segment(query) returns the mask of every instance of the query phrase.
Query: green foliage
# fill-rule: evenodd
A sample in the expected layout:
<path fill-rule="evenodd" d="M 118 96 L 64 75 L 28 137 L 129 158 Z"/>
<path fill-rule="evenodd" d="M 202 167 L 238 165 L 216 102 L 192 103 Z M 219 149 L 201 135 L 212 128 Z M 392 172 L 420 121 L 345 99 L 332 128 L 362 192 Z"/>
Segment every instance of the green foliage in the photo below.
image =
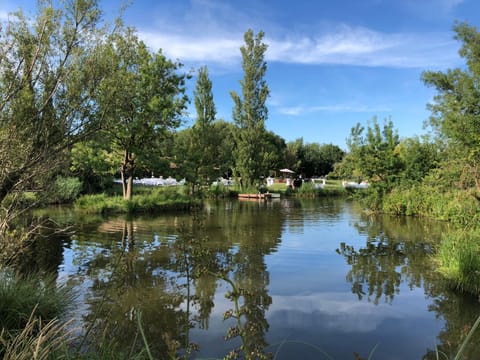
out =
<path fill-rule="evenodd" d="M 423 73 L 423 79 L 426 85 L 434 87 L 437 92 L 432 103 L 428 104 L 432 114 L 430 120 L 431 124 L 447 142 L 450 147 L 462 150 L 458 154 L 472 170 L 472 174 L 476 187 L 480 186 L 478 166 L 480 162 L 480 115 L 478 111 L 480 104 L 480 90 L 478 86 L 480 75 L 480 35 L 476 28 L 465 23 L 457 23 L 454 27 L 456 39 L 463 43 L 459 52 L 466 62 L 466 67 L 446 70 L 446 72 L 440 72 L 428 71 Z"/>
<path fill-rule="evenodd" d="M 75 208 L 86 213 L 95 213 L 102 214 L 123 213 L 129 214 L 138 213 L 151 213 L 175 210 L 187 210 L 194 204 L 183 188 L 171 187 L 173 188 L 156 188 L 150 189 L 144 193 L 137 196 L 131 200 L 126 200 L 119 196 L 109 196 L 105 194 L 89 195 L 82 196 L 75 201 Z"/>
<path fill-rule="evenodd" d="M 363 135 L 364 128 L 359 125 L 351 129 L 351 134 L 348 141 L 350 152 L 337 167 L 335 171 L 337 175 L 343 175 L 347 178 L 360 177 L 371 182 L 382 182 L 383 184 L 370 191 L 370 195 L 376 198 L 380 199 L 384 190 L 389 191 L 399 181 L 404 165 L 399 155 L 398 146 L 400 142 L 398 134 L 391 120 L 385 121 L 382 128 L 378 123 L 375 117 Z"/>
<path fill-rule="evenodd" d="M 261 165 L 263 170 L 263 176 L 266 176 L 270 174 L 274 174 L 275 170 L 276 170 L 284 166 L 285 152 L 286 147 L 285 140 L 279 136 L 270 131 L 266 131 L 264 134 L 263 143 L 263 157 Z"/>
<path fill-rule="evenodd" d="M 44 321 L 49 321 L 62 315 L 64 315 L 71 306 L 74 294 L 71 288 L 66 285 L 57 286 L 55 278 L 38 274 L 32 274 L 26 277 L 21 278 L 8 271 L 2 270 L 0 273 L 0 328 L 10 331 L 23 329 L 28 322 L 31 316 L 39 317 Z"/>
<path fill-rule="evenodd" d="M 103 143 L 103 139 L 96 139 L 81 142 L 74 145 L 71 151 L 71 162 L 70 171 L 82 180 L 83 187 L 83 191 L 87 193 L 102 191 L 111 185 L 112 179 L 116 171 L 116 165 L 120 160 L 116 158 L 115 153 L 109 152 L 107 144 Z"/>
<path fill-rule="evenodd" d="M 480 203 L 474 193 L 456 189 L 452 189 L 447 192 L 439 192 L 437 188 L 425 184 L 408 187 L 399 187 L 393 190 L 387 195 L 384 198 L 382 210 L 387 213 L 402 215 L 422 216 L 463 225 L 474 225 L 479 221 L 480 207 Z"/>
<path fill-rule="evenodd" d="M 222 184 L 218 184 L 216 185 L 211 185 L 206 192 L 206 196 L 212 198 L 235 198 L 237 197 L 239 193 L 239 189 L 235 187 L 229 186 L 225 186 Z"/>
<path fill-rule="evenodd" d="M 236 145 L 234 150 L 235 166 L 235 171 L 237 176 L 241 176 L 243 186 L 253 186 L 264 173 L 263 162 L 265 155 L 264 143 L 265 133 L 265 122 L 268 116 L 268 110 L 266 106 L 266 101 L 269 95 L 269 90 L 265 80 L 265 76 L 267 68 L 264 58 L 267 47 L 263 42 L 264 33 L 261 31 L 254 36 L 253 30 L 249 29 L 244 35 L 245 45 L 241 47 L 242 61 L 242 67 L 244 71 L 244 78 L 240 82 L 242 89 L 242 97 L 235 92 L 231 90 L 231 96 L 234 102 L 233 119 L 238 129 L 234 133 Z"/>
<path fill-rule="evenodd" d="M 309 178 L 315 176 L 325 176 L 334 170 L 334 164 L 340 162 L 344 156 L 344 152 L 337 146 L 332 144 L 325 144 L 321 145 L 317 143 L 304 144 L 303 159 L 301 157 L 301 169 L 305 177 Z"/>
<path fill-rule="evenodd" d="M 96 109 L 92 104 L 92 94 L 103 80 L 104 74 L 103 63 L 92 59 L 97 59 L 97 50 L 104 32 L 98 25 L 101 20 L 97 2 L 93 0 L 77 0 L 65 2 L 60 2 L 58 8 L 54 8 L 51 1 L 39 1 L 36 14 L 33 18 L 28 18 L 21 12 L 13 13 L 2 25 L 2 35 L 0 43 L 0 161 L 2 168 L 0 175 L 0 201 L 10 193 L 28 190 L 46 190 L 52 177 L 66 165 L 68 149 L 79 140 L 91 134 L 96 128 Z"/>
<path fill-rule="evenodd" d="M 404 139 L 399 145 L 398 148 L 399 155 L 401 160 L 404 165 L 404 169 L 401 175 L 401 182 L 419 183 L 432 169 L 439 167 L 440 157 L 446 155 L 440 153 L 439 148 L 440 148 L 438 143 L 430 142 L 428 138 L 422 139 L 416 137 Z"/>
<path fill-rule="evenodd" d="M 128 179 L 124 186 L 124 196 L 127 200 L 132 198 L 133 179 L 137 163 L 143 164 L 153 162 L 152 157 L 158 157 L 161 141 L 167 136 L 168 131 L 179 126 L 188 99 L 185 93 L 185 81 L 188 75 L 177 73 L 182 64 L 168 60 L 160 50 L 156 53 L 151 53 L 145 43 L 141 42 L 132 29 L 126 29 L 125 33 L 113 35 L 103 49 L 103 56 L 109 60 L 110 67 L 100 88 L 95 99 L 101 111 L 104 115 L 102 135 L 111 142 L 111 147 L 121 152 L 122 156 L 120 171 L 123 179 Z"/>
<path fill-rule="evenodd" d="M 212 84 L 208 76 L 208 69 L 205 67 L 199 69 L 197 79 L 196 87 L 194 91 L 194 101 L 197 114 L 197 118 L 193 126 L 178 133 L 175 138 L 175 161 L 181 168 L 181 173 L 192 186 L 192 193 L 196 192 L 196 185 L 207 185 L 214 178 L 219 175 L 215 169 L 218 163 L 219 147 L 220 140 L 217 133 L 214 130 L 213 122 L 215 121 L 216 113 L 212 90 Z"/>
<path fill-rule="evenodd" d="M 476 295 L 480 295 L 480 229 L 473 230 L 469 229 L 468 231 L 460 230 L 448 234 L 443 238 L 435 258 L 439 264 L 438 272 L 442 273 L 452 286 L 461 291 Z"/>
<path fill-rule="evenodd" d="M 82 183 L 79 178 L 73 177 L 66 177 L 58 176 L 55 181 L 53 185 L 53 189 L 49 198 L 49 203 L 65 203 L 72 202 L 79 196 L 82 189 Z"/>

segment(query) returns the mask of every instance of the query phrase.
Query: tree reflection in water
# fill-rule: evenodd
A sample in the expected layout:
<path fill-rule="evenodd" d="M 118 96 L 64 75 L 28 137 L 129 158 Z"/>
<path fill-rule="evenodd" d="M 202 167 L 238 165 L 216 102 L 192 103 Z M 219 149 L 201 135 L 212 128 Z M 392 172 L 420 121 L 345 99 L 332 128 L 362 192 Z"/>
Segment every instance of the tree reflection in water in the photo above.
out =
<path fill-rule="evenodd" d="M 436 317 L 445 319 L 445 326 L 437 337 L 439 342 L 426 351 L 422 359 L 431 360 L 441 358 L 450 359 L 454 358 L 476 319 L 480 316 L 480 307 L 478 299 L 451 291 L 434 271 L 435 266 L 430 257 L 436 243 L 449 228 L 447 224 L 431 222 L 406 217 L 364 216 L 361 221 L 353 225 L 366 240 L 365 246 L 358 249 L 343 242 L 337 250 L 351 267 L 345 279 L 352 284 L 352 293 L 356 294 L 359 300 L 366 299 L 377 305 L 382 298 L 387 302 L 392 303 L 395 295 L 399 293 L 401 284 L 406 283 L 410 289 L 423 287 L 426 296 L 433 299 L 428 311 L 435 311 Z M 478 330 L 470 340 L 461 359 L 477 359 L 480 352 L 480 334 Z"/>
<path fill-rule="evenodd" d="M 190 331 L 193 327 L 207 328 L 214 304 L 213 300 L 220 278 L 231 279 L 236 285 L 242 298 L 240 307 L 243 326 L 242 344 L 238 349 L 246 358 L 261 357 L 267 344 L 265 337 L 268 327 L 265 314 L 272 300 L 267 291 L 269 279 L 264 257 L 275 249 L 280 239 L 282 219 L 263 218 L 261 209 L 256 208 L 256 204 L 249 204 L 236 216 L 216 214 L 215 224 L 225 221 L 234 222 L 226 231 L 221 225 L 214 225 L 219 231 L 219 235 L 210 229 L 206 235 L 205 228 L 211 226 L 209 219 L 199 213 L 175 221 L 176 236 L 163 241 L 141 239 L 137 241 L 135 229 L 139 223 L 135 220 L 124 220 L 121 240 L 113 243 L 109 248 L 97 253 L 88 263 L 88 277 L 93 279 L 92 295 L 87 301 L 89 308 L 84 318 L 90 343 L 83 348 L 95 349 L 104 345 L 126 354 L 140 352 L 143 346 L 136 318 L 141 312 L 142 326 L 150 349 L 157 358 L 174 357 L 188 358 L 198 346 L 190 342 Z M 251 224 L 252 217 L 269 223 L 268 227 Z M 114 226 L 117 231 L 120 226 L 117 219 Z M 109 225 L 103 224 L 104 230 Z"/>
<path fill-rule="evenodd" d="M 366 241 L 365 246 L 358 249 L 353 246 L 342 242 L 337 252 L 344 257 L 351 269 L 348 273 L 346 278 L 352 285 L 352 291 L 361 301 L 364 297 L 376 304 L 383 298 L 388 302 L 392 302 L 395 295 L 399 292 L 402 282 L 406 282 L 410 288 L 421 287 L 427 273 L 431 273 L 433 264 L 429 260 L 428 256 L 432 251 L 432 245 L 437 236 L 432 227 L 424 226 L 412 219 L 384 216 L 372 217 L 364 216 L 363 221 L 353 224 L 360 234 L 365 235 Z"/>
<path fill-rule="evenodd" d="M 189 214 L 169 215 L 154 218 L 78 220 L 77 233 L 70 239 L 46 237 L 25 253 L 16 269 L 21 272 L 33 269 L 58 272 L 64 257 L 70 257 L 72 268 L 61 271 L 68 273 L 82 296 L 78 301 L 87 337 L 82 349 L 86 351 L 124 353 L 124 359 L 145 349 L 136 319 L 140 313 L 147 342 L 155 358 L 196 356 L 190 338 L 205 336 L 198 329 L 191 337 L 192 328 L 207 329 L 216 319 L 214 312 L 214 295 L 222 292 L 221 286 L 231 289 L 220 277 L 228 279 L 238 290 L 230 297 L 232 314 L 239 315 L 244 337 L 227 341 L 224 346 L 216 344 L 214 358 L 236 347 L 240 356 L 247 357 L 254 353 L 260 359 L 267 344 L 266 335 L 269 330 L 266 315 L 273 300 L 269 293 L 270 278 L 264 257 L 276 251 L 286 225 L 291 233 L 301 234 L 305 223 L 305 212 L 298 203 L 289 203 L 287 207 L 269 211 L 265 206 L 278 206 L 274 203 L 249 203 L 233 202 L 220 204 L 196 219 Z M 339 246 L 337 250 L 349 265 L 347 278 L 355 295 L 362 301 L 370 301 L 375 304 L 384 301 L 392 303 L 399 292 L 417 288 L 422 289 L 431 301 L 429 309 L 446 322 L 438 334 L 431 334 L 431 346 L 426 346 L 424 360 L 436 359 L 437 354 L 452 358 L 480 312 L 478 300 L 448 291 L 436 277 L 430 255 L 440 233 L 448 232 L 448 226 L 419 219 L 383 216 L 379 217 L 363 217 L 353 225 L 361 237 Z M 475 359 L 480 345 L 479 334 L 474 334 L 464 358 Z M 320 227 L 322 218 L 338 214 L 328 206 L 330 213 L 316 212 L 309 214 L 309 221 Z M 238 325 L 237 319 L 231 318 L 224 321 L 225 328 Z M 210 352 L 201 345 L 199 357 Z M 438 345 L 433 344 L 436 335 Z"/>

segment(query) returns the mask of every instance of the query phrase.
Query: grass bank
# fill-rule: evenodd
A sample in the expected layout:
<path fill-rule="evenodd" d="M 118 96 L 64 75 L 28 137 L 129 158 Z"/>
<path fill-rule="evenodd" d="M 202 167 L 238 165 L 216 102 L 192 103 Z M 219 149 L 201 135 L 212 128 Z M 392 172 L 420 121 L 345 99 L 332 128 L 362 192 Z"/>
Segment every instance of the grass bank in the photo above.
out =
<path fill-rule="evenodd" d="M 86 213 L 99 214 L 115 214 L 122 213 L 126 214 L 149 213 L 156 213 L 168 211 L 184 211 L 190 209 L 196 202 L 189 197 L 186 187 L 137 187 L 134 195 L 131 200 L 124 200 L 122 195 L 117 193 L 108 194 L 83 195 L 74 202 L 75 209 Z"/>
<path fill-rule="evenodd" d="M 457 291 L 480 296 L 480 202 L 475 189 L 440 188 L 427 184 L 416 184 L 412 186 L 399 186 L 381 196 L 379 211 L 389 214 L 425 217 L 436 220 L 449 222 L 452 226 L 450 231 L 444 233 L 437 247 L 437 251 L 432 255 L 435 262 L 437 271 L 441 274 L 449 285 Z"/>
<path fill-rule="evenodd" d="M 480 228 L 470 230 L 460 229 L 444 235 L 435 256 L 435 260 L 438 266 L 438 270 L 448 282 L 450 286 L 462 292 L 470 293 L 477 296 L 480 295 Z"/>

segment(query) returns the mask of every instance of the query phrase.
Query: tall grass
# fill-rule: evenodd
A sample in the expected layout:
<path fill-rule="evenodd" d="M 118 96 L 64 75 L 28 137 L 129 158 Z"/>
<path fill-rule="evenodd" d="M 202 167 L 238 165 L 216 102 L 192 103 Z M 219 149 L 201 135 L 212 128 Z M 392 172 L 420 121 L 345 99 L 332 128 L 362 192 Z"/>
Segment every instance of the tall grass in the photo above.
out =
<path fill-rule="evenodd" d="M 0 355 L 2 355 L 4 360 L 43 360 L 50 359 L 67 358 L 68 344 L 73 338 L 73 330 L 69 329 L 70 322 L 63 323 L 55 319 L 49 321 L 44 323 L 41 318 L 37 317 L 34 310 L 22 329 L 17 332 L 2 330 L 0 334 Z"/>
<path fill-rule="evenodd" d="M 468 231 L 461 229 L 445 235 L 441 242 L 435 257 L 438 264 L 438 270 L 452 287 L 463 292 L 470 293 L 476 295 L 480 295 L 480 229 L 470 230 Z"/>
<path fill-rule="evenodd" d="M 39 317 L 44 321 L 49 321 L 65 314 L 70 308 L 74 297 L 74 293 L 71 287 L 64 285 L 57 285 L 55 279 L 51 276 L 32 275 L 21 278 L 8 271 L 0 271 L 0 327 L 8 331 L 12 331 L 24 328 L 33 317 Z"/>
<path fill-rule="evenodd" d="M 450 190 L 446 192 L 440 192 L 435 188 L 428 186 L 419 185 L 408 188 L 399 187 L 394 189 L 383 198 L 383 212 L 398 215 L 423 216 L 442 221 L 447 221 L 458 224 L 465 225 L 475 223 L 479 220 L 480 214 L 480 203 L 476 198 L 472 192 L 463 190 Z"/>

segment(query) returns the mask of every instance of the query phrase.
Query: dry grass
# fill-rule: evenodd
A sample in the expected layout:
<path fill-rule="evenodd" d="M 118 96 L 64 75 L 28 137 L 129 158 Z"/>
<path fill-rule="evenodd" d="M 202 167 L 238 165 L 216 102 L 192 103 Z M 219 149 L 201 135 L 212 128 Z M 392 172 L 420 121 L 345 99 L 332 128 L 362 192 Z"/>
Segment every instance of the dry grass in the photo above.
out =
<path fill-rule="evenodd" d="M 63 323 L 56 319 L 51 320 L 44 325 L 40 318 L 34 317 L 32 313 L 25 327 L 19 333 L 7 332 L 4 328 L 0 334 L 0 355 L 3 355 L 3 360 L 37 360 L 52 359 L 67 358 L 67 353 L 66 344 L 72 340 L 73 336 L 73 329 L 69 329 L 70 322 Z"/>

